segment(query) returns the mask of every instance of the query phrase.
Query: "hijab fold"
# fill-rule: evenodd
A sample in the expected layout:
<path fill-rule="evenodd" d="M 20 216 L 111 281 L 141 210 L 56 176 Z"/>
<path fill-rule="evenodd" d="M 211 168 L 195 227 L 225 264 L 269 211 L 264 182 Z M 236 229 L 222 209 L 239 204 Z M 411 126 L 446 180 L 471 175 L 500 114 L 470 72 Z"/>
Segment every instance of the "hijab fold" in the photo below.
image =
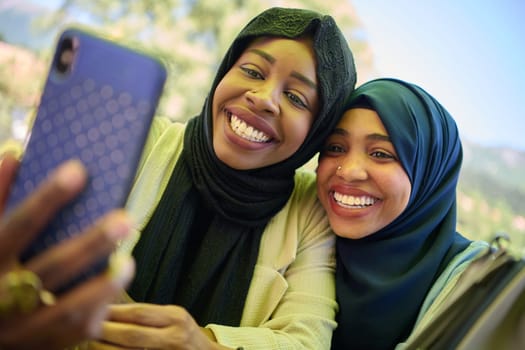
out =
<path fill-rule="evenodd" d="M 431 286 L 453 257 L 468 245 L 469 241 L 456 232 L 456 187 L 462 160 L 462 148 L 455 122 L 449 114 L 436 100 L 420 87 L 395 79 L 377 79 L 362 85 L 351 95 L 345 110 L 358 106 L 365 106 L 377 112 L 392 141 L 400 161 L 410 180 L 412 186 L 408 206 L 399 217 L 378 232 L 364 238 L 354 240 L 338 237 L 336 245 L 337 253 L 336 288 L 340 311 L 338 315 L 338 327 L 334 334 L 332 349 L 392 349 L 400 342 L 404 341 L 412 330 L 420 308 Z"/>
<path fill-rule="evenodd" d="M 201 113 L 189 121 L 185 133 L 183 150 L 160 201 L 133 252 L 137 265 L 136 277 L 129 289 L 129 295 L 138 301 L 162 304 L 176 304 L 185 307 L 201 326 L 211 323 L 235 326 L 239 325 L 258 255 L 261 236 L 269 220 L 283 208 L 294 188 L 294 174 L 296 169 L 313 157 L 336 122 L 336 116 L 341 113 L 344 99 L 353 89 L 356 81 L 353 57 L 344 37 L 331 17 L 303 9 L 271 8 L 254 18 L 242 29 L 223 59 Z M 317 64 L 317 73 L 320 108 L 306 139 L 297 152 L 287 159 L 276 164 L 253 170 L 235 170 L 220 161 L 213 151 L 212 134 L 212 97 L 218 84 L 252 40 L 262 36 L 297 38 L 306 35 L 312 36 Z"/>

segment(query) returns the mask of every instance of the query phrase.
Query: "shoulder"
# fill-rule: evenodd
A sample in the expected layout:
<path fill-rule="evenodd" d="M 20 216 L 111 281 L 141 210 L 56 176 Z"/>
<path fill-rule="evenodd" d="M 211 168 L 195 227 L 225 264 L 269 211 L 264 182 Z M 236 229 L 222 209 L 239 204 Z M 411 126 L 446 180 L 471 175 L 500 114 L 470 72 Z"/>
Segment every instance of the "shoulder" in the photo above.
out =
<path fill-rule="evenodd" d="M 395 350 L 402 350 L 415 339 L 417 339 L 424 331 L 433 326 L 432 322 L 446 307 L 450 302 L 458 290 L 458 281 L 469 265 L 479 257 L 487 252 L 490 246 L 487 242 L 481 241 L 473 241 L 462 251 L 456 255 L 436 281 L 430 290 L 422 306 L 417 320 L 413 330 L 406 342 L 398 344 Z"/>
<path fill-rule="evenodd" d="M 474 260 L 481 255 L 487 251 L 490 247 L 488 243 L 484 241 L 472 241 L 464 250 L 460 252 L 454 257 L 435 283 L 435 285 L 446 285 L 455 280 L 457 276 L 461 274 L 470 264 Z"/>
<path fill-rule="evenodd" d="M 329 225 L 326 217 L 325 212 L 317 197 L 316 179 L 316 175 L 312 170 L 304 169 L 297 170 L 294 178 L 295 184 L 293 191 L 286 206 L 281 211 L 278 216 L 286 217 L 286 221 L 294 220 L 298 227 L 300 233 L 310 232 L 308 228 L 312 225 L 317 226 L 316 230 Z"/>
<path fill-rule="evenodd" d="M 294 186 L 294 190 L 290 198 L 292 202 L 296 202 L 303 203 L 305 200 L 309 202 L 314 202 L 317 200 L 316 179 L 316 175 L 313 171 L 305 169 L 300 169 L 296 171 L 294 178 L 295 185 Z"/>
<path fill-rule="evenodd" d="M 471 263 L 473 261 L 478 257 L 487 251 L 490 247 L 488 243 L 483 241 L 473 241 L 462 251 L 455 256 L 441 274 L 434 284 L 427 298 L 436 298 L 440 296 L 439 299 L 444 298 L 439 295 L 445 292 L 445 294 L 453 288 L 459 277 Z"/>
<path fill-rule="evenodd" d="M 259 263 L 281 268 L 289 265 L 296 258 L 297 252 L 305 247 L 322 246 L 318 251 L 324 254 L 332 249 L 335 237 L 330 229 L 329 223 L 322 206 L 317 199 L 315 172 L 299 169 L 295 176 L 295 187 L 287 203 L 269 222 L 262 237 Z"/>
<path fill-rule="evenodd" d="M 165 117 L 162 116 L 158 116 L 153 119 L 152 124 L 150 129 L 149 138 L 156 140 L 160 138 L 165 137 L 166 134 L 170 134 L 174 135 L 178 134 L 182 135 L 184 132 L 186 124 L 181 123 L 179 122 L 175 122 Z"/>
<path fill-rule="evenodd" d="M 441 308 L 445 304 L 449 297 L 453 292 L 461 275 L 474 260 L 486 252 L 490 247 L 488 243 L 483 241 L 473 241 L 462 251 L 455 256 L 438 278 L 430 290 L 420 311 L 420 315 L 416 324 L 422 323 L 423 325 L 428 320 L 432 319 L 433 317 Z"/>
<path fill-rule="evenodd" d="M 136 224 L 135 233 L 132 239 L 128 240 L 125 250 L 131 250 L 138 238 L 139 232 L 144 227 L 157 204 L 168 182 L 183 147 L 183 137 L 185 128 L 185 124 L 177 123 L 162 117 L 156 117 L 153 121 L 150 130 L 143 152 L 139 166 L 137 169 L 133 185 L 128 197 L 126 208 L 133 218 Z"/>
<path fill-rule="evenodd" d="M 186 125 L 178 122 L 174 122 L 165 117 L 158 116 L 153 119 L 144 149 L 144 155 L 148 156 L 159 151 L 166 150 L 170 150 L 169 154 L 174 150 L 182 148 L 184 131 Z"/>

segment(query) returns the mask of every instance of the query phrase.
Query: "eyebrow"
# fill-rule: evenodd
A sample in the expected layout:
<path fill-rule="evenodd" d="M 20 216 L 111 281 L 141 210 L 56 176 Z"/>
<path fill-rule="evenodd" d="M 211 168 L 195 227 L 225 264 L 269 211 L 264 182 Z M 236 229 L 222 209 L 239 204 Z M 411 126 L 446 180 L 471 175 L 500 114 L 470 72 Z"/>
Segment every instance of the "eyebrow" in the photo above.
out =
<path fill-rule="evenodd" d="M 317 90 L 317 85 L 311 80 L 299 72 L 293 71 L 292 74 L 293 77 L 301 81 L 312 88 L 316 90 Z M 250 49 L 249 52 L 252 52 L 260 56 L 271 64 L 274 64 L 276 60 L 274 57 L 263 51 L 258 49 Z"/>
<path fill-rule="evenodd" d="M 257 54 L 263 58 L 267 61 L 272 64 L 274 64 L 276 60 L 274 57 L 263 51 L 258 49 L 250 49 L 249 52 L 252 52 Z"/>
<path fill-rule="evenodd" d="M 379 141 L 392 142 L 389 136 L 382 134 L 374 133 L 366 136 L 367 140 L 374 140 Z M 350 136 L 350 132 L 349 132 L 345 129 L 341 128 L 338 128 L 334 129 L 333 134 L 344 136 Z"/>

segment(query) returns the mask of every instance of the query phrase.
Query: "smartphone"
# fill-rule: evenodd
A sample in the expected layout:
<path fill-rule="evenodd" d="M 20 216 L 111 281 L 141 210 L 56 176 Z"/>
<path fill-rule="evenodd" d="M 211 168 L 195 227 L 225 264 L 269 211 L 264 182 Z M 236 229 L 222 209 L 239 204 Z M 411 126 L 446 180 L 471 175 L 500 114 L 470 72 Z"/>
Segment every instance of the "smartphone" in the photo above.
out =
<path fill-rule="evenodd" d="M 129 193 L 147 135 L 160 98 L 167 75 L 165 67 L 160 60 L 141 51 L 123 46 L 84 29 L 70 28 L 62 32 L 58 39 L 52 61 L 18 172 L 7 203 L 7 210 L 15 206 L 34 190 L 49 172 L 65 161 L 71 159 L 79 159 L 88 170 L 88 184 L 80 196 L 61 210 L 58 214 L 21 255 L 22 262 L 26 261 L 51 246 L 80 232 L 110 210 L 123 207 Z M 102 260 L 73 282 L 67 288 L 92 275 L 100 272 L 107 264 L 107 259 Z"/>

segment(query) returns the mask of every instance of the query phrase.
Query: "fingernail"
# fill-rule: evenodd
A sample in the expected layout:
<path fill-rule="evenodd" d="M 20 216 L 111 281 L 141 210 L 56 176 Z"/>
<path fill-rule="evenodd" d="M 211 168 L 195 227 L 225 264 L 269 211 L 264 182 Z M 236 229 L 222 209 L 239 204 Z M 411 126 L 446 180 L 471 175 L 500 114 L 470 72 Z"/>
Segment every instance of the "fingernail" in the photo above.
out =
<path fill-rule="evenodd" d="M 24 146 L 22 142 L 18 141 L 16 141 L 13 139 L 9 139 L 0 144 L 0 159 L 2 159 L 8 155 L 19 159 L 24 150 Z"/>
<path fill-rule="evenodd" d="M 107 272 L 110 278 L 116 282 L 122 284 L 126 284 L 130 281 L 134 274 L 135 269 L 135 265 L 134 260 L 130 254 L 119 252 L 114 252 L 110 257 L 109 264 Z"/>
<path fill-rule="evenodd" d="M 60 185 L 66 188 L 73 189 L 83 185 L 85 181 L 86 177 L 86 171 L 84 167 L 80 161 L 76 160 L 71 160 L 64 163 L 58 167 L 55 176 Z"/>
<path fill-rule="evenodd" d="M 2 152 L 0 155 L 0 160 L 1 160 L 7 157 L 16 157 L 17 155 L 15 151 L 11 150 L 9 150 Z"/>
<path fill-rule="evenodd" d="M 1 155 L 0 153 L 0 163 L 1 165 L 4 160 L 4 159 L 9 158 L 13 158 L 17 159 L 19 158 L 17 154 L 13 151 L 9 150 L 5 152 L 4 151 Z"/>
<path fill-rule="evenodd" d="M 103 227 L 104 231 L 112 241 L 116 242 L 128 236 L 132 226 L 132 221 L 130 217 L 123 211 L 119 211 L 112 213 L 106 220 Z"/>

